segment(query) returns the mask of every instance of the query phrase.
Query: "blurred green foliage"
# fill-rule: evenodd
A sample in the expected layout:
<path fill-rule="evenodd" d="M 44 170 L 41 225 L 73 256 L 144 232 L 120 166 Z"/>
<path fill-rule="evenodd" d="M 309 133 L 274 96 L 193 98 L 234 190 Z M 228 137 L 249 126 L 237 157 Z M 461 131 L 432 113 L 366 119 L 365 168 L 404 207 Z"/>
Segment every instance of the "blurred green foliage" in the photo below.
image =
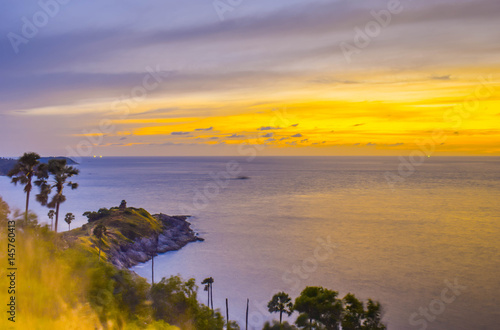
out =
<path fill-rule="evenodd" d="M 30 214 L 30 223 L 25 226 L 23 214 L 15 211 L 10 214 L 8 206 L 0 197 L 0 222 L 4 224 L 0 238 L 0 246 L 7 246 L 6 224 L 8 220 L 16 220 L 16 265 L 18 269 L 16 284 L 17 313 L 16 326 L 20 329 L 176 329 L 224 329 L 225 321 L 218 311 L 213 312 L 197 301 L 197 287 L 193 278 L 185 281 L 178 276 L 163 279 L 158 283 L 152 286 L 143 278 L 130 271 L 118 269 L 108 262 L 101 262 L 96 258 L 95 251 L 78 240 L 69 240 L 67 235 L 54 233 L 45 225 L 39 225 L 35 215 Z M 130 209 L 131 215 L 150 218 L 149 213 L 140 209 Z M 7 287 L 5 267 L 1 267 L 0 272 L 2 287 Z M 10 296 L 6 290 L 0 290 L 0 301 L 8 301 Z M 7 329 L 10 325 L 6 318 L 0 318 L 0 329 Z M 0 255 L 0 264 L 7 264 L 6 253 Z M 17 214 L 17 219 L 8 216 Z"/>

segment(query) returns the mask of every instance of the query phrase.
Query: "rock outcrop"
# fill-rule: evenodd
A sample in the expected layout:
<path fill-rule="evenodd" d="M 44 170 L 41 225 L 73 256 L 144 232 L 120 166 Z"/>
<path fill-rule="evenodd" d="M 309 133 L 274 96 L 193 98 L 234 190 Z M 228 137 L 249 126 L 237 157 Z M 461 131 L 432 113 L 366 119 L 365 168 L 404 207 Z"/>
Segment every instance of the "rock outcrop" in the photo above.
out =
<path fill-rule="evenodd" d="M 129 268 L 149 260 L 155 255 L 169 251 L 178 250 L 189 243 L 197 241 L 203 241 L 191 228 L 186 216 L 170 216 L 163 214 L 157 214 L 152 216 L 163 223 L 163 229 L 157 236 L 136 238 L 133 243 L 129 243 L 118 246 L 111 246 L 107 252 L 108 260 L 118 268 Z"/>

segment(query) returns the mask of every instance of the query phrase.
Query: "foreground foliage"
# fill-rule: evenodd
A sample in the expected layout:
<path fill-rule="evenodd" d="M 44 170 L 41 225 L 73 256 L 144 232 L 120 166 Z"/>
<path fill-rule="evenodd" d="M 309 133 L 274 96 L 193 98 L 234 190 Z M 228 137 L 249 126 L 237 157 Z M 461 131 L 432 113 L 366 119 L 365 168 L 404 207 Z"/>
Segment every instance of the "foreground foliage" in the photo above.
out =
<path fill-rule="evenodd" d="M 0 222 L 1 226 L 0 245 L 7 246 L 6 223 L 16 214 L 18 218 L 16 222 L 16 265 L 18 269 L 16 281 L 16 328 L 21 329 L 185 329 L 223 329 L 225 321 L 219 312 L 212 313 L 211 309 L 197 302 L 197 287 L 193 278 L 185 282 L 179 277 L 164 278 L 158 283 L 152 286 L 144 279 L 127 270 L 120 270 L 109 263 L 97 260 L 96 251 L 87 249 L 84 245 L 68 242 L 63 235 L 54 233 L 46 226 L 40 226 L 32 214 L 28 225 L 24 224 L 24 215 L 20 216 L 16 213 L 11 214 L 8 206 L 0 197 Z M 6 270 L 4 266 L 0 269 L 1 287 L 8 287 Z M 3 317 L 0 320 L 0 329 L 7 329 L 14 324 Z M 5 290 L 0 290 L 0 301 L 8 301 L 11 295 Z M 6 254 L 0 254 L 0 263 L 7 264 Z"/>

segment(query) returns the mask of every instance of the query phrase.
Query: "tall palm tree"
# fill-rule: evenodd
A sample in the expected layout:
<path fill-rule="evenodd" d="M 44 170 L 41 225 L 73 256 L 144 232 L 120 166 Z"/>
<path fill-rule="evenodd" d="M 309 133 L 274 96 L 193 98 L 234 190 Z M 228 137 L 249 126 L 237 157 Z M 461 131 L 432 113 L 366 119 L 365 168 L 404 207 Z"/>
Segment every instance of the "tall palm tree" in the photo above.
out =
<path fill-rule="evenodd" d="M 55 232 L 57 232 L 58 228 L 59 209 L 61 204 L 66 201 L 66 197 L 63 193 L 64 186 L 67 186 L 74 190 L 78 187 L 78 184 L 67 180 L 72 177 L 79 174 L 79 170 L 71 166 L 68 166 L 66 159 L 51 159 L 48 164 L 47 171 L 54 179 L 50 182 L 46 179 L 39 180 L 37 183 L 41 188 L 41 192 L 37 195 L 37 199 L 42 205 L 46 205 L 50 208 L 55 208 Z M 56 193 L 48 203 L 49 196 L 54 188 Z"/>
<path fill-rule="evenodd" d="M 53 230 L 53 221 L 55 214 L 54 210 L 50 210 L 47 215 L 48 215 L 48 216 L 51 221 L 51 225 L 50 229 Z"/>
<path fill-rule="evenodd" d="M 279 312 L 280 314 L 280 325 L 282 322 L 282 314 L 285 312 L 289 317 L 293 312 L 293 304 L 291 301 L 291 299 L 287 293 L 283 292 L 279 292 L 272 297 L 271 301 L 269 301 L 268 305 L 268 309 L 270 313 Z"/>
<path fill-rule="evenodd" d="M 100 261 L 101 252 L 102 238 L 107 235 L 107 229 L 105 225 L 103 224 L 99 224 L 93 229 L 93 233 L 99 241 L 99 259 Z"/>
<path fill-rule="evenodd" d="M 211 277 L 208 278 L 205 278 L 201 283 L 201 284 L 205 284 L 204 291 L 207 291 L 208 297 L 208 307 L 212 309 L 213 312 L 213 287 L 214 279 Z M 210 305 L 210 301 L 211 303 L 211 308 Z"/>
<path fill-rule="evenodd" d="M 37 177 L 40 181 L 47 178 L 46 165 L 40 163 L 39 159 L 42 158 L 37 153 L 31 152 L 29 153 L 24 153 L 22 157 L 19 158 L 17 162 L 12 169 L 8 172 L 8 176 L 13 179 L 10 181 L 16 185 L 19 183 L 24 185 L 24 191 L 26 194 L 25 223 L 26 225 L 28 221 L 29 198 L 33 187 L 33 177 Z"/>
<path fill-rule="evenodd" d="M 205 284 L 204 288 L 204 291 L 208 292 L 207 293 L 207 305 L 209 309 L 210 307 L 210 286 L 209 284 Z M 202 284 L 207 282 L 203 281 Z"/>
<path fill-rule="evenodd" d="M 151 254 L 152 260 L 152 283 L 154 286 L 154 258 L 157 252 L 158 248 L 159 234 L 157 233 L 155 233 L 155 245 L 154 252 L 153 250 Z M 120 209 L 121 208 L 123 204 L 126 201 L 122 201 L 122 205 L 120 205 Z"/>
<path fill-rule="evenodd" d="M 71 230 L 70 227 L 71 222 L 75 219 L 75 215 L 74 217 L 73 213 L 67 213 L 65 217 L 65 221 L 68 225 L 69 226 L 69 230 Z"/>

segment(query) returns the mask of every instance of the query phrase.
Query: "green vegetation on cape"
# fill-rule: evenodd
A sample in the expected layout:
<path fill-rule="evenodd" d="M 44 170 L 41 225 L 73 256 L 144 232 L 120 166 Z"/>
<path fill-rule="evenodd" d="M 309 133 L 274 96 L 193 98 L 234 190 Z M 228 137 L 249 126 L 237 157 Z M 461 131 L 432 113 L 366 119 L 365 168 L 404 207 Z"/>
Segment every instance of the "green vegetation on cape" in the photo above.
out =
<path fill-rule="evenodd" d="M 152 215 L 143 208 L 126 207 L 126 202 L 122 201 L 121 207 L 102 208 L 97 211 L 84 212 L 90 222 L 80 227 L 63 233 L 62 235 L 66 241 L 77 244 L 90 251 L 101 251 L 101 257 L 121 269 L 129 268 L 139 263 L 145 262 L 160 253 L 179 249 L 189 243 L 202 240 L 192 230 L 186 216 L 170 216 L 163 214 Z M 105 232 L 100 238 L 96 237 L 95 232 L 96 226 L 104 226 Z"/>

